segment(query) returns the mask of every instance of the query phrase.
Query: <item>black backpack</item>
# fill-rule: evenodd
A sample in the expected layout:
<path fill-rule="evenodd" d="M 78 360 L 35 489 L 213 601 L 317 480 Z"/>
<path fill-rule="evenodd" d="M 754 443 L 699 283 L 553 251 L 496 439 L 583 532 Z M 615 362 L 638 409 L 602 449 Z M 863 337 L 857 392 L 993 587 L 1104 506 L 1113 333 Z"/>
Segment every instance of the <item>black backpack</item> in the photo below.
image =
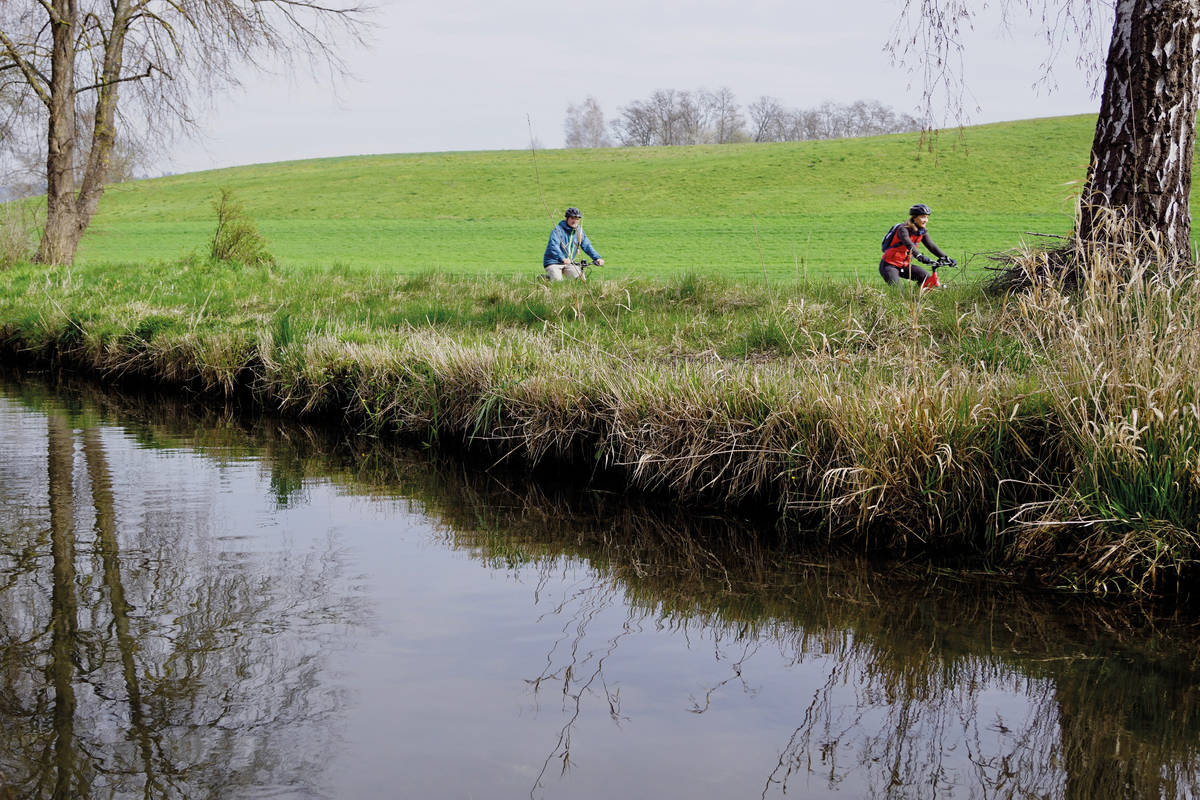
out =
<path fill-rule="evenodd" d="M 882 251 L 885 252 L 889 249 L 889 245 L 897 229 L 906 223 L 902 222 L 892 226 L 882 240 Z"/>

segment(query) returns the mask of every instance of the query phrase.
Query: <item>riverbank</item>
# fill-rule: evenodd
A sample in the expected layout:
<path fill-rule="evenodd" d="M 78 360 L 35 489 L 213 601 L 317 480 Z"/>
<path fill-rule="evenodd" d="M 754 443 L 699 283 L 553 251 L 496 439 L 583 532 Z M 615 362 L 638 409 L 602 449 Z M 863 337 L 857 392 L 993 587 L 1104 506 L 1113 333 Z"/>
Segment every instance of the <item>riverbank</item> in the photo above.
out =
<path fill-rule="evenodd" d="M 1200 295 L 1194 282 L 1174 287 L 1106 275 L 1076 296 L 1049 289 L 1017 298 L 992 300 L 968 285 L 925 296 L 848 283 L 754 285 L 688 276 L 670 280 L 605 279 L 551 286 L 529 278 L 456 279 L 441 273 L 404 277 L 374 272 L 244 267 L 193 260 L 170 264 L 88 267 L 51 271 L 23 265 L 0 274 L 0 335 L 6 360 L 58 364 L 111 379 L 135 378 L 219 397 L 241 394 L 287 416 L 344 420 L 364 435 L 391 435 L 569 470 L 608 470 L 632 486 L 689 502 L 723 506 L 768 505 L 824 539 L 857 548 L 918 549 L 983 557 L 996 569 L 1033 574 L 1048 584 L 1087 592 L 1186 593 L 1200 563 L 1200 468 L 1196 447 L 1200 424 Z"/>

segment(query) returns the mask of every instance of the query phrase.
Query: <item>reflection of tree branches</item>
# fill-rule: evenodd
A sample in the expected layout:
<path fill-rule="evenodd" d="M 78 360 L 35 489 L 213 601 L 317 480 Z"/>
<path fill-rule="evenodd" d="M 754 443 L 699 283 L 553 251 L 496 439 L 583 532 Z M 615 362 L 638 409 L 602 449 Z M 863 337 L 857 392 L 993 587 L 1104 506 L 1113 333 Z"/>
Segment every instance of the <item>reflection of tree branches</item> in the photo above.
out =
<path fill-rule="evenodd" d="M 877 648 L 852 643 L 842 652 L 830 655 L 834 665 L 785 746 L 761 793 L 764 798 L 774 791 L 785 793 L 795 775 L 819 775 L 832 788 L 853 774 L 871 797 L 922 797 L 964 791 L 972 797 L 1015 798 L 1156 797 L 1193 796 L 1200 787 L 1194 779 L 1200 762 L 1193 747 L 1183 750 L 1177 760 L 1167 748 L 1154 753 L 1122 729 L 1120 721 L 1106 716 L 1111 700 L 1089 690 L 1084 701 L 1074 701 L 1058 682 L 1065 677 L 1067 687 L 1100 687 L 1077 676 L 1030 678 L 994 659 L 975 657 L 948 662 L 937 659 L 900 671 L 880 661 Z M 1004 705 L 983 707 L 980 700 L 988 694 L 1027 699 L 1018 715 Z M 1109 681 L 1100 693 L 1118 689 Z"/>
<path fill-rule="evenodd" d="M 1009 787 L 1012 797 L 1052 797 L 1062 777 L 1059 770 L 1047 770 L 1039 763 L 1047 758 L 1062 765 L 1061 750 L 1055 743 L 1060 738 L 1055 711 L 1055 686 L 1047 680 L 1025 685 L 1025 695 L 1030 701 L 1029 712 L 1024 720 L 1006 720 L 998 716 L 984 720 L 977 714 L 972 717 L 970 735 L 965 739 L 968 758 L 973 768 L 975 783 L 985 795 L 990 786 Z M 983 728 L 985 724 L 995 739 L 1008 742 L 1001 749 L 984 741 Z M 988 749 L 999 750 L 996 754 L 988 756 Z M 1004 796 L 997 790 L 995 796 Z"/>
<path fill-rule="evenodd" d="M 583 651 L 588 629 L 598 615 L 613 605 L 616 592 L 613 586 L 602 583 L 584 585 L 559 603 L 548 615 L 555 616 L 566 614 L 572 603 L 578 608 L 567 617 L 561 629 L 562 635 L 555 641 L 546 657 L 546 665 L 539 677 L 527 681 L 536 699 L 544 682 L 561 681 L 562 709 L 568 716 L 552 749 L 545 759 L 530 790 L 530 796 L 534 798 L 551 763 L 557 757 L 561 763 L 560 775 L 565 774 L 571 767 L 572 733 L 582 713 L 584 696 L 591 693 L 593 685 L 599 682 L 600 691 L 606 701 L 610 720 L 619 725 L 621 720 L 619 689 L 611 689 L 603 675 L 605 662 L 616 650 L 621 639 L 635 630 L 637 617 L 633 609 L 629 610 L 620 632 L 609 638 L 602 650 Z M 571 642 L 566 664 L 555 667 L 554 654 L 564 641 Z"/>
<path fill-rule="evenodd" d="M 531 794 L 536 791 L 554 757 L 573 763 L 571 736 L 591 695 L 606 698 L 610 717 L 620 720 L 620 697 L 601 667 L 624 631 L 590 649 L 585 636 L 603 610 L 627 604 L 630 623 L 646 615 L 692 642 L 696 632 L 730 644 L 718 651 L 733 673 L 694 699 L 694 710 L 715 706 L 719 690 L 752 675 L 752 642 L 776 644 L 786 660 L 807 670 L 828 662 L 828 683 L 809 704 L 765 785 L 764 796 L 807 774 L 840 786 L 853 771 L 875 794 L 896 796 L 944 786 L 952 773 L 972 795 L 993 797 L 1055 796 L 1111 788 L 1121 779 L 1145 794 L 1158 785 L 1166 796 L 1196 793 L 1200 640 L 1194 619 L 1172 613 L 1024 593 L 1010 584 L 894 563 L 884 573 L 859 558 L 820 557 L 775 545 L 778 533 L 735 518 L 702 515 L 694 509 L 663 508 L 620 492 L 586 491 L 519 473 L 477 472 L 457 460 L 407 453 L 384 440 L 370 441 L 204 409 L 197 420 L 188 408 L 108 394 L 92 415 L 135 414 L 137 436 L 151 447 L 187 445 L 220 460 L 261 453 L 265 470 L 281 470 L 280 486 L 299 487 L 311 476 L 332 480 L 350 492 L 417 507 L 440 523 L 445 541 L 492 568 L 536 576 L 535 601 L 542 602 L 552 570 L 585 563 L 591 581 L 550 612 L 574 618 L 548 653 L 545 670 L 530 683 L 535 697 L 561 681 L 565 724 Z M 245 597 L 262 591 L 261 574 L 243 570 L 233 584 L 162 567 L 178 544 L 159 529 L 135 548 L 149 562 L 121 578 L 140 609 L 174 608 L 204 580 L 237 600 L 229 616 L 204 611 L 161 638 L 147 637 L 154 656 L 143 664 L 148 719 L 158 720 L 169 702 L 154 705 L 155 693 L 202 691 L 183 677 L 220 659 L 261 687 L 252 646 L 227 636 L 225 627 L 270 616 L 272 610 Z M 266 731 L 290 703 L 282 701 L 259 722 L 236 716 L 237 707 L 208 697 L 195 718 Z M 4 606 L 42 608 L 5 599 L 0 593 L 0 635 L 33 641 L 43 633 Z M 1025 701 L 1020 716 L 988 705 L 989 692 Z M 274 599 L 276 608 L 308 593 L 295 586 Z M 46 713 L 45 697 L 25 701 L 32 719 Z M 170 677 L 144 674 L 150 662 L 171 665 Z M 193 658 L 167 654 L 180 648 L 212 648 Z M 16 586 L 47 590 L 44 579 L 22 580 Z M 219 598 L 195 592 L 197 602 L 219 605 Z M 20 569 L 37 571 L 37 557 L 23 559 Z M 278 634 L 265 627 L 248 638 Z"/>
<path fill-rule="evenodd" d="M 742 677 L 742 666 L 747 659 L 758 652 L 760 643 L 757 639 L 747 642 L 740 657 L 730 665 L 733 675 L 719 682 L 705 691 L 704 702 L 702 707 L 693 696 L 691 712 L 698 714 L 704 713 L 709 709 L 713 695 L 732 681 L 737 680 L 742 684 L 743 691 L 750 696 L 755 692 Z M 714 641 L 715 660 L 719 663 L 723 660 L 719 641 Z"/>
<path fill-rule="evenodd" d="M 1003 797 L 1060 786 L 1062 756 L 1079 765 L 1090 747 L 1104 748 L 1105 735 L 1074 725 L 1076 744 L 1059 743 L 1061 708 L 1044 700 L 1080 673 L 1080 647 L 1137 649 L 1149 630 L 1157 641 L 1195 641 L 1194 631 L 1182 637 L 1156 633 L 1157 618 L 1095 603 L 1072 603 L 1067 617 L 1056 608 L 1060 601 L 1009 591 L 987 593 L 945 585 L 947 572 L 892 571 L 883 577 L 861 561 L 816 563 L 765 547 L 763 531 L 727 518 L 664 511 L 621 494 L 591 492 L 580 495 L 551 482 L 472 471 L 455 462 L 405 461 L 379 451 L 341 455 L 346 446 L 307 439 L 340 466 L 362 491 L 388 493 L 401 486 L 443 522 L 447 543 L 470 550 L 491 568 L 538 568 L 535 596 L 540 601 L 552 566 L 579 558 L 594 568 L 607 605 L 619 585 L 627 603 L 690 638 L 692 627 L 743 642 L 776 640 L 800 662 L 813 651 L 840 662 L 823 697 L 815 699 L 767 782 L 764 793 L 783 789 L 790 778 L 820 770 L 830 784 L 838 785 L 852 772 L 864 774 L 874 792 L 886 795 L 944 785 L 954 768 L 972 776 L 976 792 Z M 587 692 L 609 689 L 580 648 L 581 636 L 574 632 L 551 648 L 543 675 L 531 682 L 536 694 L 546 681 L 564 681 L 563 709 L 571 713 L 533 788 L 535 793 L 555 756 L 571 764 L 571 737 Z M 1195 754 L 1186 731 L 1198 731 L 1195 702 L 1182 702 L 1183 718 L 1154 722 L 1157 730 L 1173 729 L 1158 755 L 1138 755 L 1170 772 L 1186 771 Z M 980 693 L 1015 685 L 1014 693 L 1032 699 L 1027 719 L 980 719 Z M 733 675 L 710 689 L 693 710 L 709 707 L 712 693 L 741 678 L 746 659 L 732 655 Z M 1099 697 L 1095 703 L 1071 703 L 1093 721 L 1122 701 Z M 581 595 L 557 606 L 554 613 L 596 614 Z M 1195 650 L 1179 647 L 1184 672 L 1195 669 Z M 953 740 L 964 755 L 952 764 L 940 745 Z M 1131 682 L 1128 691 L 1137 696 L 1151 695 Z M 1181 697 L 1175 688 L 1161 696 Z"/>
<path fill-rule="evenodd" d="M 0 590 L 0 778 L 0 799 L 17 786 L 21 798 L 127 796 L 186 798 L 210 795 L 211 787 L 248 785 L 279 774 L 288 784 L 303 780 L 325 761 L 316 743 L 326 741 L 328 723 L 341 705 L 340 690 L 322 686 L 324 633 L 353 620 L 357 607 L 340 594 L 336 552 L 312 552 L 299 561 L 284 551 L 274 563 L 264 556 L 219 563 L 203 546 L 203 533 L 184 511 L 141 515 L 139 528 L 119 530 L 120 506 L 100 431 L 85 425 L 82 436 L 87 482 L 74 475 L 75 437 L 63 414 L 51 414 L 47 440 L 49 505 L 0 508 L 0 570 L 6 578 Z M 10 548 L 8 537 L 30 533 L 29 518 L 50 512 L 49 535 Z M 138 547 L 123 546 L 122 536 L 138 537 Z M 93 541 L 82 524 L 91 516 Z"/>
<path fill-rule="evenodd" d="M 830 761 L 829 785 L 836 785 L 836 755 L 838 743 L 850 727 L 836 733 L 830 730 L 829 720 L 833 718 L 831 700 L 833 688 L 842 677 L 845 667 L 844 662 L 835 662 L 822 686 L 817 689 L 805 711 L 802 724 L 795 729 L 779 756 L 777 764 L 768 777 L 761 796 L 765 798 L 773 785 L 779 785 L 786 794 L 787 783 L 794 771 L 803 763 L 807 771 L 812 772 L 811 749 L 810 744 L 813 733 L 823 724 L 819 749 L 821 761 Z M 798 757 L 800 753 L 806 754 L 806 761 Z M 858 724 L 861 718 L 856 718 L 852 724 Z"/>

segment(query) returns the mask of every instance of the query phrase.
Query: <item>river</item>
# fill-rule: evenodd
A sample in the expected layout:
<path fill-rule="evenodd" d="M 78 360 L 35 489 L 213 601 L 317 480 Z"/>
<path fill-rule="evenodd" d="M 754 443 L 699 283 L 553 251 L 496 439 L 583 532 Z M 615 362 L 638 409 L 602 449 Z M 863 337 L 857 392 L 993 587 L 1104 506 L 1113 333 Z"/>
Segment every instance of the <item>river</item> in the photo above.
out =
<path fill-rule="evenodd" d="M 8 374 L 0 384 L 0 632 L 0 798 L 760 798 L 1147 798 L 1200 796 L 1200 641 L 1194 615 L 1034 593 L 982 575 L 824 554 L 751 520 L 656 504 L 543 471 L 532 475 L 487 470 L 394 444 L 151 395 L 96 390 L 84 384 Z"/>

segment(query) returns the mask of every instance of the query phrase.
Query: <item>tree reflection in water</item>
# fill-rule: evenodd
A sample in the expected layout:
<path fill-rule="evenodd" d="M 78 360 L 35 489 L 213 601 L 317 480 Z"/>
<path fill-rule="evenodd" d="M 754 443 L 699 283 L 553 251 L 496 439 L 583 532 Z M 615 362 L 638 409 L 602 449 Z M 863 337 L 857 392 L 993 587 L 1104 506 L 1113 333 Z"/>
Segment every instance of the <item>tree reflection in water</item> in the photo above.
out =
<path fill-rule="evenodd" d="M 46 434 L 46 507 L 17 511 L 0 502 L 3 561 L 0 577 L 0 774 L 20 796 L 220 797 L 216 788 L 294 782 L 319 791 L 319 756 L 299 746 L 322 737 L 290 734 L 317 727 L 336 713 L 338 690 L 323 683 L 320 643 L 340 622 L 362 616 L 343 592 L 333 549 L 301 565 L 257 558 L 211 564 L 197 523 L 168 512 L 147 515 L 133 531 L 115 527 L 122 503 L 105 456 L 104 431 L 83 418 L 119 413 L 128 430 L 146 442 L 220 454 L 252 448 L 270 471 L 269 485 L 278 506 L 303 503 L 306 480 L 321 477 L 356 495 L 406 498 L 437 520 L 446 544 L 467 552 L 489 569 L 536 577 L 531 593 L 556 636 L 525 678 L 535 712 L 558 715 L 529 794 L 540 797 L 547 779 L 587 755 L 575 729 L 589 712 L 615 726 L 644 713 L 620 688 L 630 684 L 620 653 L 643 632 L 671 628 L 692 646 L 710 648 L 721 675 L 694 687 L 680 713 L 712 720 L 730 693 L 759 691 L 762 660 L 782 654 L 805 693 L 795 708 L 773 709 L 788 721 L 756 789 L 764 797 L 804 795 L 806 788 L 838 789 L 874 797 L 1145 798 L 1200 796 L 1199 638 L 1193 616 L 1032 594 L 992 579 L 952 580 L 939 571 L 893 564 L 884 569 L 856 558 L 810 559 L 797 541 L 767 541 L 760 527 L 687 509 L 655 508 L 616 492 L 544 491 L 550 482 L 472 470 L 456 462 L 407 455 L 387 445 L 222 413 L 194 418 L 161 402 L 103 394 L 85 414 L 51 413 Z M 276 626 L 283 617 L 310 621 L 308 630 Z"/>
<path fill-rule="evenodd" d="M 343 698 L 323 673 L 322 644 L 359 614 L 340 582 L 336 551 L 314 552 L 305 559 L 248 555 L 245 559 L 214 562 L 203 544 L 208 533 L 199 508 L 124 508 L 106 454 L 104 431 L 91 419 L 54 408 L 46 416 L 44 505 L 4 502 L 0 512 L 0 797 L 80 799 L 114 797 L 179 798 L 229 797 L 241 787 L 289 786 L 293 796 L 318 796 L 323 754 L 310 744 L 324 742 Z M 3 475 L 7 484 L 35 490 L 38 481 Z"/>
<path fill-rule="evenodd" d="M 709 644 L 729 676 L 694 694 L 690 711 L 706 714 L 723 692 L 754 692 L 754 657 L 764 651 L 782 652 L 806 676 L 825 670 L 789 739 L 781 742 L 776 767 L 764 778 L 761 797 L 800 793 L 815 782 L 830 789 L 865 785 L 871 797 L 1144 798 L 1200 796 L 1197 700 L 1200 654 L 1195 619 L 1189 615 L 1156 616 L 1142 609 L 1035 594 L 981 576 L 970 582 L 952 581 L 936 570 L 904 568 L 885 570 L 852 558 L 813 564 L 791 549 L 763 546 L 761 531 L 728 519 L 645 511 L 618 494 L 591 493 L 585 502 L 544 493 L 535 480 L 516 484 L 464 472 L 455 484 L 464 495 L 437 505 L 451 539 L 496 568 L 532 565 L 544 573 L 564 570 L 564 564 L 584 559 L 594 571 L 566 602 L 552 606 L 570 640 L 548 652 L 546 670 L 530 684 L 539 691 L 546 676 L 588 676 L 563 693 L 567 721 L 547 761 L 571 762 L 571 727 L 580 718 L 580 701 L 590 696 L 617 721 L 638 713 L 613 702 L 622 678 L 602 673 L 622 639 L 648 625 L 672 627 Z M 591 631 L 604 608 L 629 609 L 619 628 Z"/>
<path fill-rule="evenodd" d="M 561 634 L 547 654 L 545 667 L 540 675 L 527 681 L 535 698 L 542 692 L 543 684 L 552 683 L 557 691 L 561 685 L 561 708 L 565 719 L 554 746 L 543 763 L 534 782 L 532 794 L 539 788 L 550 764 L 557 758 L 560 762 L 560 775 L 565 775 L 571 766 L 572 734 L 583 710 L 584 698 L 589 695 L 602 697 L 607 704 L 608 716 L 618 725 L 621 720 L 619 689 L 610 688 L 604 678 L 605 662 L 616 650 L 621 640 L 635 630 L 636 624 L 634 611 L 630 611 L 621 630 L 607 639 L 599 650 L 591 650 L 586 647 L 588 630 L 595 614 L 612 605 L 616 588 L 601 583 L 583 587 L 557 605 L 550 614 L 567 618 Z M 556 655 L 560 645 L 565 645 L 565 663 L 556 663 Z M 571 605 L 576 607 L 574 613 L 564 614 Z"/>

